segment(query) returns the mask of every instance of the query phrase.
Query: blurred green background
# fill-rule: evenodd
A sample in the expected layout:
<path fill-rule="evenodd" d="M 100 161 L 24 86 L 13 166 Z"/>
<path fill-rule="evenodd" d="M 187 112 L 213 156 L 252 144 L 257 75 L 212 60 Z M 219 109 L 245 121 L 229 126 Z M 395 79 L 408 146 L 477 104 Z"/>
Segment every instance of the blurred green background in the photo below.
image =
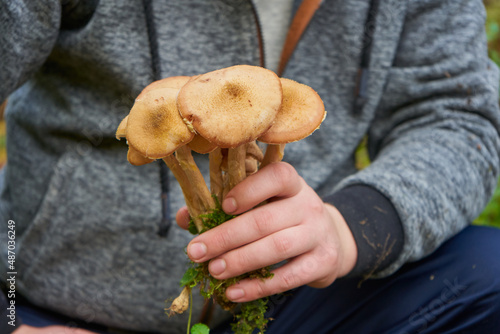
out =
<path fill-rule="evenodd" d="M 490 58 L 500 66 L 500 0 L 483 0 L 487 10 L 487 16 L 486 29 L 489 46 L 489 52 Z M 493 197 L 488 205 L 479 217 L 475 220 L 475 224 L 495 226 L 500 228 L 500 180 Z M 0 106 L 0 169 L 6 161 L 5 142 L 5 125 L 1 116 L 3 113 Z M 363 145 L 360 145 L 357 154 L 357 159 L 358 167 L 361 168 L 370 163 Z"/>

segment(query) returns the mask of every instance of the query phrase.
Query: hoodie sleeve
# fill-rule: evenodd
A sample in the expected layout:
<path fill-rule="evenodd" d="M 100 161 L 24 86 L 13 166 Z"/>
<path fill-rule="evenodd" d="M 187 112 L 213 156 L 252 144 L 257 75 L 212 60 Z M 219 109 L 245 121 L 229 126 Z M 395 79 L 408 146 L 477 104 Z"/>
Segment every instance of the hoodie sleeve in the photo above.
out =
<path fill-rule="evenodd" d="M 378 108 L 376 118 L 369 132 L 369 148 L 373 163 L 369 167 L 344 180 L 340 185 L 341 191 L 355 185 L 365 185 L 373 188 L 389 199 L 399 216 L 403 229 L 404 243 L 398 256 L 384 268 L 364 268 L 365 272 L 375 273 L 375 277 L 390 275 L 406 262 L 416 261 L 431 253 L 445 241 L 467 226 L 482 211 L 495 189 L 499 173 L 500 125 L 498 101 L 498 69 L 487 57 L 487 43 L 484 29 L 485 11 L 481 0 L 414 0 L 408 2 L 405 24 L 384 94 Z M 381 261 L 372 261 L 373 266 Z"/>
<path fill-rule="evenodd" d="M 49 55 L 58 36 L 61 16 L 61 5 L 60 0 L 18 0 L 14 1 L 6 0 L 0 0 L 0 101 L 4 101 L 10 93 L 22 85 L 43 63 Z"/>

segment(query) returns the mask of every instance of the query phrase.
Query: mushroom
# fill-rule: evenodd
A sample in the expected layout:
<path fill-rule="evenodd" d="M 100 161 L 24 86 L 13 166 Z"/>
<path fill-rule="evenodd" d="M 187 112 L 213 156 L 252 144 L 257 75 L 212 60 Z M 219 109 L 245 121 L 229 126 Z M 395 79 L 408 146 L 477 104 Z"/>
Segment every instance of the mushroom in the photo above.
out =
<path fill-rule="evenodd" d="M 127 122 L 126 136 L 128 143 L 144 156 L 153 159 L 159 159 L 171 154 L 179 147 L 184 145 L 191 141 L 194 135 L 186 126 L 180 117 L 176 107 L 176 98 L 178 90 L 171 88 L 162 88 L 149 91 L 136 100 L 129 114 Z"/>
<path fill-rule="evenodd" d="M 281 82 L 274 72 L 260 67 L 247 65 L 238 65 L 200 75 L 188 81 L 180 90 L 177 99 L 178 109 L 186 124 L 207 140 L 221 148 L 228 148 L 228 178 L 227 187 L 231 188 L 246 177 L 245 162 L 246 150 L 243 144 L 253 141 L 260 136 L 270 128 L 280 108 L 282 100 Z M 211 171 L 212 175 L 218 171 Z"/>
<path fill-rule="evenodd" d="M 192 77 L 186 76 L 175 76 L 171 77 L 168 77 L 154 82 L 145 87 L 136 99 L 140 99 L 146 94 L 151 91 L 156 89 L 169 88 L 173 88 L 178 90 L 184 86 Z M 201 154 L 208 153 L 218 147 L 201 136 L 195 133 L 193 139 L 187 144 L 190 149 L 196 152 Z M 192 160 L 188 155 L 187 157 L 188 152 L 184 151 L 184 155 L 181 154 L 181 157 L 184 157 L 188 160 Z M 192 162 L 187 162 L 188 166 Z"/>
<path fill-rule="evenodd" d="M 152 90 L 163 88 L 172 88 L 179 89 L 183 87 L 192 77 L 186 76 L 175 76 L 171 77 L 168 77 L 154 82 L 145 87 L 142 91 L 137 98 L 138 99 L 142 98 L 145 94 Z M 194 151 L 201 154 L 208 153 L 213 150 L 217 147 L 217 146 L 196 133 L 194 137 L 187 145 Z"/>
<path fill-rule="evenodd" d="M 179 89 L 169 88 L 158 88 L 144 93 L 136 101 L 129 114 L 120 124 L 117 133 L 122 137 L 124 132 L 129 146 L 128 160 L 135 165 L 143 164 L 162 158 L 178 181 L 184 194 L 189 211 L 199 231 L 202 229 L 202 221 L 197 217 L 207 212 L 215 206 L 205 182 L 200 182 L 203 178 L 186 144 L 192 140 L 194 133 L 189 130 L 177 111 L 176 98 Z"/>
<path fill-rule="evenodd" d="M 285 144 L 300 140 L 310 135 L 320 126 L 326 115 L 323 102 L 317 93 L 309 86 L 285 78 L 281 78 L 281 82 L 283 90 L 283 103 L 274 123 L 270 129 L 257 139 L 260 141 L 268 144 L 261 166 L 261 168 L 273 162 L 281 161 L 283 157 Z"/>
<path fill-rule="evenodd" d="M 272 162 L 282 160 L 285 144 L 306 137 L 319 127 L 326 114 L 320 96 L 311 88 L 288 79 L 279 79 L 273 72 L 260 67 L 245 65 L 238 65 L 193 77 L 171 77 L 157 81 L 147 86 L 138 97 L 129 115 L 122 120 L 116 132 L 117 139 L 126 137 L 129 145 L 128 160 L 135 165 L 142 165 L 161 158 L 171 170 L 182 188 L 191 217 L 195 220 L 198 230 L 202 230 L 201 214 L 208 212 L 216 206 L 211 195 L 215 195 L 221 202 L 225 194 L 248 175 L 257 171 L 261 162 L 261 168 Z M 191 150 L 201 153 L 209 153 L 210 179 L 211 190 L 209 190 L 191 154 Z M 256 139 L 269 145 L 264 156 L 256 143 Z"/>
<path fill-rule="evenodd" d="M 143 89 L 141 93 L 138 95 L 136 99 L 140 99 L 147 93 L 152 90 L 163 88 L 172 88 L 179 89 L 191 79 L 191 77 L 187 76 L 171 76 L 173 77 L 169 77 L 159 80 L 155 81 L 151 83 Z"/>
<path fill-rule="evenodd" d="M 299 140 L 309 135 L 317 129 L 326 115 L 323 103 L 318 95 L 312 88 L 287 79 L 279 79 L 273 72 L 257 66 L 239 65 L 193 77 L 172 77 L 153 82 L 141 92 L 128 116 L 123 119 L 116 132 L 117 139 L 126 138 L 129 146 L 128 161 L 135 165 L 142 165 L 161 158 L 170 169 L 180 185 L 191 217 L 200 233 L 204 230 L 204 218 L 206 227 L 211 225 L 208 213 L 217 213 L 213 196 L 222 201 L 225 195 L 248 175 L 272 162 L 281 160 L 286 143 Z M 192 150 L 199 153 L 209 153 L 210 192 L 192 156 Z M 169 310 L 171 314 L 183 312 L 188 306 L 187 300 L 190 294 L 190 284 L 173 303 Z M 255 140 L 268 144 L 265 155 Z M 212 278 L 205 278 L 199 285 L 212 285 Z M 204 263 L 196 272 L 205 275 L 207 271 Z M 219 295 L 213 295 L 215 299 L 224 307 Z M 268 270 L 264 268 L 263 278 L 267 277 Z"/>

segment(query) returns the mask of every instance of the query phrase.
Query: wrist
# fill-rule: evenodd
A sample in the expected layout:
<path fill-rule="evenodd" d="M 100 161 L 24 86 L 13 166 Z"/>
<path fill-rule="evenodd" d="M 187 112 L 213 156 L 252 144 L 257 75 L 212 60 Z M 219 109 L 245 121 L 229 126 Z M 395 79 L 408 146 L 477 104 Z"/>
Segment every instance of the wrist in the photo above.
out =
<path fill-rule="evenodd" d="M 346 221 L 342 215 L 337 208 L 330 204 L 325 203 L 325 207 L 328 212 L 332 218 L 334 224 L 338 234 L 339 240 L 339 263 L 340 267 L 339 270 L 338 277 L 343 277 L 350 273 L 355 266 L 357 261 L 358 252 L 356 243 L 353 235 Z"/>

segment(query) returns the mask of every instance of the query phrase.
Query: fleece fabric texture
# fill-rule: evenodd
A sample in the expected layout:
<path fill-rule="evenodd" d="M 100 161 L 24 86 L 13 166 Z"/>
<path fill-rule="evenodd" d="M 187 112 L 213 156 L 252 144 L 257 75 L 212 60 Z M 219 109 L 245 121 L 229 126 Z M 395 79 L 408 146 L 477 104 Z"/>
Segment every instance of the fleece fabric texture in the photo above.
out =
<path fill-rule="evenodd" d="M 127 145 L 114 139 L 115 128 L 130 109 L 137 94 L 152 81 L 153 73 L 143 2 L 31 0 L 0 1 L 0 7 L 0 100 L 10 98 L 6 112 L 8 163 L 1 173 L 0 219 L 16 221 L 18 290 L 34 304 L 68 315 L 112 327 L 172 333 L 184 332 L 187 316 L 167 317 L 163 315 L 164 301 L 180 292 L 178 282 L 187 265 L 184 249 L 192 236 L 174 227 L 166 239 L 156 235 L 161 218 L 159 164 L 133 167 L 126 160 Z M 366 28 L 375 30 L 368 36 L 364 27 L 369 7 L 369 0 L 325 0 L 315 15 L 284 72 L 284 76 L 309 85 L 323 98 L 328 114 L 320 130 L 304 140 L 287 146 L 285 157 L 320 195 L 325 197 L 352 185 L 368 185 L 382 194 L 393 204 L 404 229 L 404 246 L 398 257 L 384 268 L 369 268 L 378 276 L 389 275 L 406 263 L 421 259 L 466 226 L 478 215 L 493 193 L 499 173 L 499 150 L 498 69 L 488 60 L 484 29 L 485 12 L 481 0 L 382 0 L 374 23 L 369 21 Z M 162 77 L 197 74 L 237 64 L 259 65 L 258 30 L 252 2 L 248 1 L 152 0 Z M 358 108 L 354 101 L 363 40 L 372 37 L 367 100 Z M 367 134 L 372 164 L 362 171 L 355 170 L 354 150 Z M 180 189 L 170 175 L 170 202 L 172 215 L 184 203 Z M 7 252 L 5 224 L 0 224 L 1 250 Z M 203 173 L 207 174 L 207 157 L 195 156 Z M 200 314 L 201 303 L 195 303 L 194 319 Z M 1 254 L 2 272 L 6 270 L 6 254 Z"/>

